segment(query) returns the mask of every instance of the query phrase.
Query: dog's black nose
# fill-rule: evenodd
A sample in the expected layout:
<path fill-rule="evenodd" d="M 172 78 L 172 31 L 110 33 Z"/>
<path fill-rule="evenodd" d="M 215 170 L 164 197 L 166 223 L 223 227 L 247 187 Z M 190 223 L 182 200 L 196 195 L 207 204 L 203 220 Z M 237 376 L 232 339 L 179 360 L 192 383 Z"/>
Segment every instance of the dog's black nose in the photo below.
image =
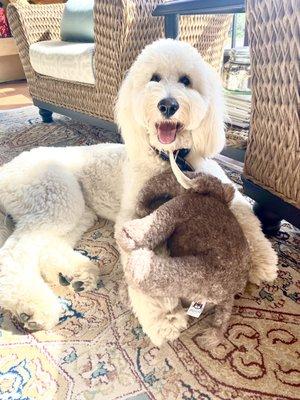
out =
<path fill-rule="evenodd" d="M 165 98 L 160 101 L 157 106 L 159 110 L 164 116 L 168 118 L 175 114 L 175 112 L 179 109 L 179 105 L 175 98 L 169 97 L 167 98 Z"/>

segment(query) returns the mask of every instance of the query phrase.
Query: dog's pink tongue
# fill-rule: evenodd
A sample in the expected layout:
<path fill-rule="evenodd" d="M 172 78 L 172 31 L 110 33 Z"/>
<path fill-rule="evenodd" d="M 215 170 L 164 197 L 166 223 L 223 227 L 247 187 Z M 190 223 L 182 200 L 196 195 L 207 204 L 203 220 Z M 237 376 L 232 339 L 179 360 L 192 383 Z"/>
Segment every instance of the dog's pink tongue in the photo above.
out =
<path fill-rule="evenodd" d="M 157 127 L 157 131 L 159 140 L 162 144 L 168 144 L 172 143 L 175 139 L 176 135 L 176 125 L 167 123 L 166 124 L 162 123 Z"/>

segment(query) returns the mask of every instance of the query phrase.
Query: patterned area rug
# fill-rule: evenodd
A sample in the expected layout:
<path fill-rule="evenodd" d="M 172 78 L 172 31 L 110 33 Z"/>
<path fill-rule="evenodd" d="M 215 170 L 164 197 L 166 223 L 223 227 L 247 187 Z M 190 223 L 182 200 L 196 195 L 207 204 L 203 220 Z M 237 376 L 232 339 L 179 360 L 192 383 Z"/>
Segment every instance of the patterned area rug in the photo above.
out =
<path fill-rule="evenodd" d="M 65 399 L 108 400 L 122 399 L 139 400 L 195 400 L 230 399 L 260 400 L 265 399 L 299 399 L 300 374 L 299 359 L 299 273 L 296 268 L 300 265 L 299 248 L 300 241 L 299 234 L 291 225 L 284 223 L 280 232 L 272 241 L 280 260 L 280 274 L 274 285 L 264 285 L 240 296 L 237 300 L 224 343 L 210 352 L 201 347 L 199 340 L 199 326 L 208 315 L 202 315 L 199 321 L 194 320 L 178 340 L 159 349 L 151 345 L 132 313 L 119 301 L 118 290 L 122 275 L 118 252 L 113 237 L 113 224 L 100 218 L 96 225 L 86 233 L 76 248 L 97 262 L 103 273 L 100 288 L 94 292 L 72 295 L 63 287 L 55 287 L 56 291 L 61 297 L 67 311 L 63 322 L 52 331 L 27 334 L 4 312 L 0 313 L 0 400 L 61 400 Z M 3 163 L 22 151 L 37 146 L 59 146 L 92 144 L 108 140 L 117 141 L 117 137 L 98 129 L 82 125 L 63 117 L 55 115 L 55 123 L 42 124 L 34 106 L 19 110 L 0 113 L 0 159 Z M 226 167 L 227 174 L 239 184 L 240 174 Z"/>

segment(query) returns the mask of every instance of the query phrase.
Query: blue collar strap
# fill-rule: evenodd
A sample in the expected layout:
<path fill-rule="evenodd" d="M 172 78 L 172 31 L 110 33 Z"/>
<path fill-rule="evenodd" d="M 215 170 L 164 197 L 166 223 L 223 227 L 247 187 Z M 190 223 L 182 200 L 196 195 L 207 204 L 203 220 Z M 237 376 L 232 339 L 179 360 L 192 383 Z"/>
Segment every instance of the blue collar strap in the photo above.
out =
<path fill-rule="evenodd" d="M 181 171 L 185 172 L 186 171 L 193 172 L 194 170 L 192 166 L 185 160 L 185 157 L 189 154 L 190 150 L 191 149 L 179 149 L 181 150 L 176 150 L 174 153 L 174 157 L 176 161 L 176 163 Z M 158 151 L 160 150 L 155 149 L 156 152 L 162 160 L 167 161 L 169 162 L 169 158 L 168 154 L 163 151 Z"/>

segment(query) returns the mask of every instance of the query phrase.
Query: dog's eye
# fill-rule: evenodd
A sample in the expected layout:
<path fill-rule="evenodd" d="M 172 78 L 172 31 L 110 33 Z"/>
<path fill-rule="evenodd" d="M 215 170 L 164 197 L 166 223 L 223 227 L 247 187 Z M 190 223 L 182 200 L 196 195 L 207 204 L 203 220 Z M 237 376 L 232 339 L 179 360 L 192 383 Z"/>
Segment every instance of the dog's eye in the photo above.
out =
<path fill-rule="evenodd" d="M 153 74 L 150 80 L 150 81 L 159 82 L 161 79 L 160 75 L 158 74 Z"/>
<path fill-rule="evenodd" d="M 186 86 L 190 86 L 191 82 L 188 76 L 184 75 L 180 77 L 178 82 L 179 82 L 185 85 Z"/>

